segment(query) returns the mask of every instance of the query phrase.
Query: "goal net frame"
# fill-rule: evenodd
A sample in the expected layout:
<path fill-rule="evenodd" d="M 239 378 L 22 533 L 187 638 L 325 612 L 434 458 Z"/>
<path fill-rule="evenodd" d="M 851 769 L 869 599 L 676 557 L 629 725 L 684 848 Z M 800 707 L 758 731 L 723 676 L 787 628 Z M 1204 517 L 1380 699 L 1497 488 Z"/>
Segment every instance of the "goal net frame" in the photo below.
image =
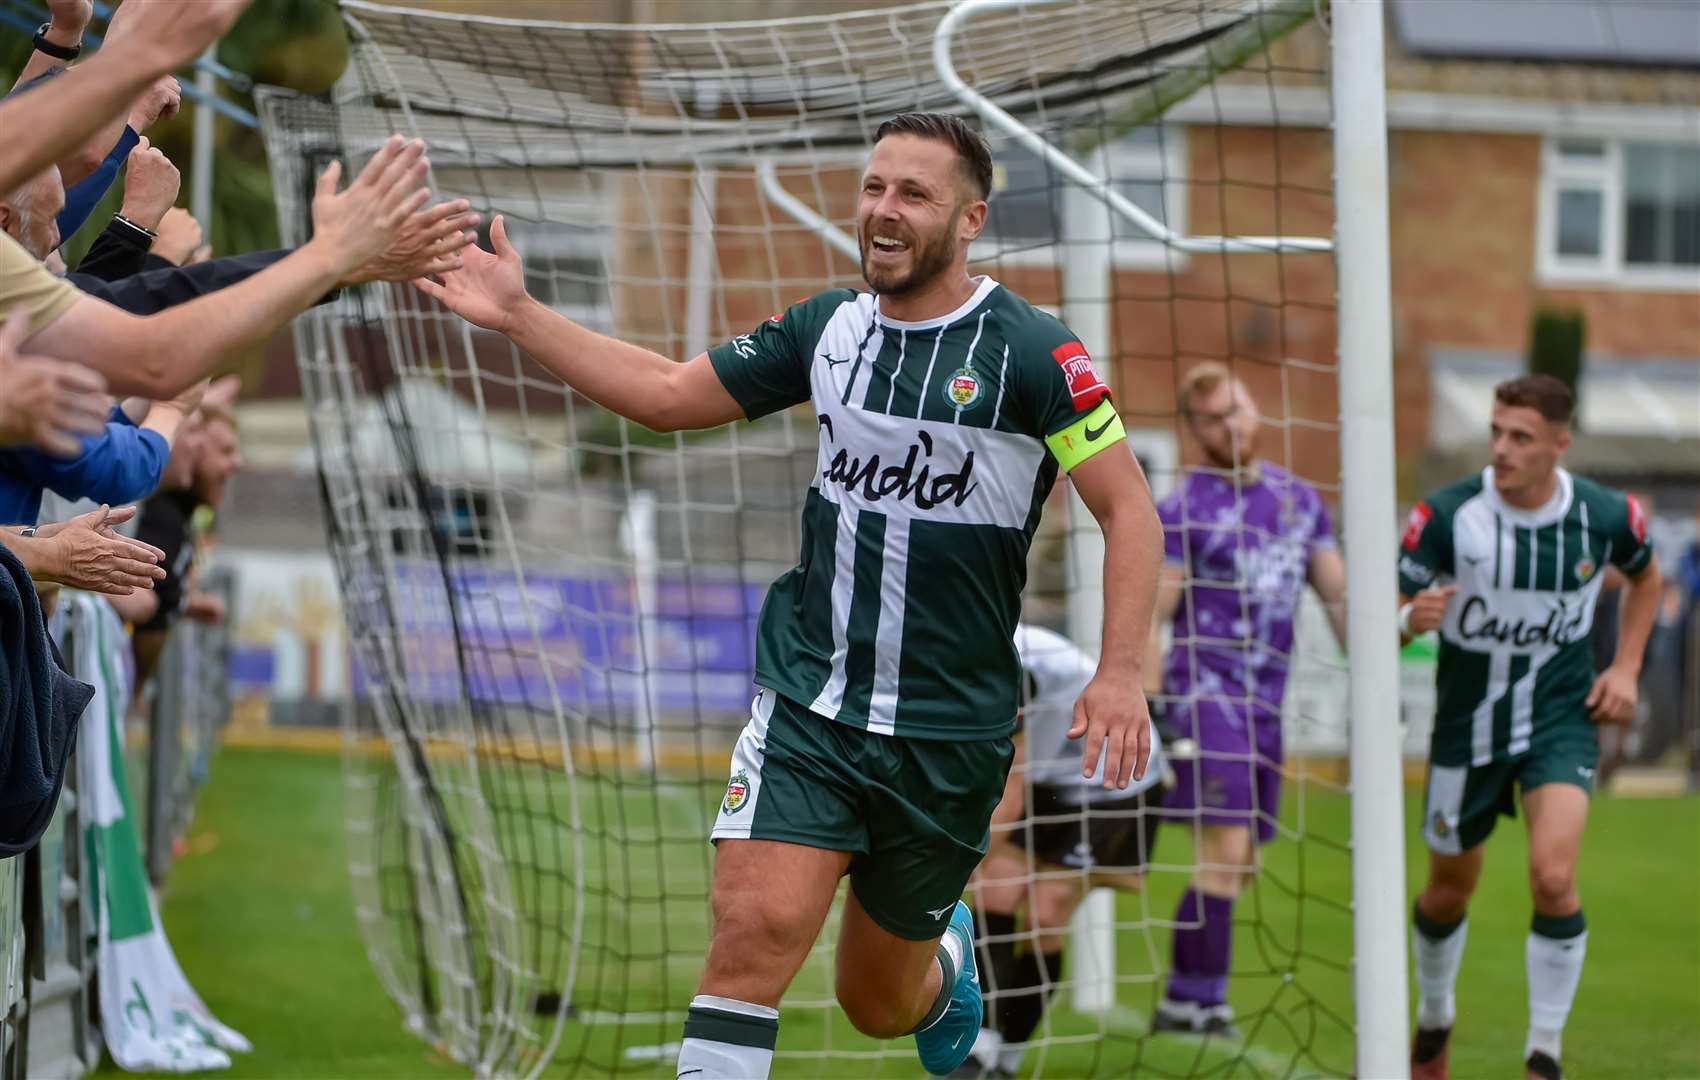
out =
<path fill-rule="evenodd" d="M 1151 82 L 1090 139 L 1059 148 L 972 85 L 954 65 L 952 42 L 982 14 L 1010 8 L 1041 8 L 1065 0 L 964 0 L 944 14 L 930 48 L 933 72 L 961 109 L 1041 158 L 1065 181 L 1064 201 L 1091 204 L 1106 225 L 1117 217 L 1176 251 L 1261 253 L 1333 251 L 1337 263 L 1341 488 L 1347 566 L 1348 688 L 1354 1011 L 1357 1074 L 1395 1077 L 1407 1070 L 1404 875 L 1399 731 L 1386 714 L 1385 688 L 1398 685 L 1397 632 L 1388 556 L 1396 547 L 1382 0 L 1337 0 L 1328 8 L 1336 232 L 1332 238 L 1281 236 L 1195 236 L 1170 229 L 1079 161 L 1108 135 L 1149 122 L 1207 82 L 1184 72 Z M 369 949 L 382 981 L 412 1017 L 445 1017 L 449 1033 L 430 1032 L 481 1072 L 540 1071 L 572 1015 L 571 992 L 583 923 L 572 927 L 574 949 L 551 1038 L 539 1045 L 480 1036 L 481 1014 L 492 1008 L 520 1011 L 537 1004 L 519 999 L 526 972 L 482 965 L 467 940 L 474 933 L 517 941 L 522 903 L 504 881 L 500 852 L 477 843 L 458 855 L 428 833 L 404 830 L 398 836 L 363 830 L 351 837 L 357 900 L 368 936 L 398 932 L 376 916 L 394 883 L 366 870 L 389 864 L 408 877 L 402 888 L 436 906 L 416 920 L 414 941 Z M 433 778 L 459 769 L 468 791 L 478 788 L 480 734 L 417 723 L 400 703 L 365 711 L 352 730 L 387 747 L 388 767 L 372 769 L 365 750 L 350 750 L 350 791 L 368 821 L 381 821 L 395 799 L 446 822 L 451 813 Z M 420 347 L 396 327 L 405 296 L 362 288 L 330 312 L 299 320 L 297 350 L 329 361 L 303 367 L 304 379 L 326 380 L 316 394 L 356 396 L 346 372 L 360 370 L 362 352 L 379 347 L 404 354 Z M 332 104 L 312 121 L 278 119 L 302 105 L 264 97 L 275 178 L 296 193 L 307 191 L 316 165 L 352 146 Z M 367 566 L 338 563 L 343 592 L 355 622 L 389 609 L 392 625 L 350 635 L 364 663 L 406 670 L 405 662 L 373 653 L 374 641 L 399 638 L 404 620 L 379 580 L 398 571 L 385 552 L 366 550 Z M 653 503 L 635 497 L 622 528 L 623 556 L 634 569 L 637 617 L 632 627 L 641 657 L 658 655 Z M 1101 283 L 1108 267 L 1087 253 L 1062 265 L 1062 315 L 1095 356 L 1109 356 L 1111 331 Z M 770 204 L 816 233 L 823 247 L 856 257 L 855 241 L 782 184 L 776 163 L 798 152 L 793 148 L 752 158 L 759 188 Z M 402 393 L 384 397 L 383 416 L 407 436 L 400 447 L 400 474 L 428 475 L 434 452 L 408 416 L 434 407 Z M 1232 52 L 1262 48 L 1286 26 L 1312 16 L 1311 4 L 1264 0 L 1267 12 L 1256 33 L 1220 43 L 1225 68 L 1238 63 Z M 1077 957 L 1103 957 L 1113 949 L 1112 914 L 1102 893 L 1088 900 L 1077 923 Z M 312 426 L 319 457 L 360 468 L 359 432 L 317 413 Z M 1102 593 L 1086 587 L 1071 595 L 1067 621 L 1076 641 L 1095 642 L 1102 615 Z M 1094 580 L 1103 545 L 1095 530 L 1074 528 L 1067 547 L 1073 580 Z M 402 74 L 357 50 L 353 60 L 369 82 L 393 89 L 399 116 L 414 120 Z M 1115 993 L 1112 978 L 1089 967 L 1073 979 L 1078 1008 L 1102 1008 Z M 326 489 L 330 522 L 384 517 L 362 494 Z M 635 770 L 652 769 L 649 711 L 641 708 L 632 723 Z M 707 313 L 694 293 L 685 310 L 686 339 L 707 346 Z M 437 978 L 416 981 L 389 961 L 394 951 L 428 958 Z M 441 511 L 422 487 L 402 497 L 417 514 Z M 284 215 L 285 241 L 305 241 L 300 215 Z M 357 35 L 361 13 L 380 5 L 343 0 Z M 455 452 L 495 458 L 501 448 L 462 446 L 457 434 Z M 574 751 L 560 754 L 565 784 L 574 785 Z M 692 201 L 691 231 L 713 228 L 699 217 L 700 198 Z M 471 798 L 471 832 L 490 828 Z M 699 104 L 723 91 L 696 85 Z M 467 889 L 486 890 L 486 903 L 476 903 Z M 580 877 L 575 919 L 585 911 Z M 653 708 L 654 686 L 638 696 Z M 722 148 L 751 151 L 729 137 Z M 559 743 L 572 745 L 563 723 Z"/>

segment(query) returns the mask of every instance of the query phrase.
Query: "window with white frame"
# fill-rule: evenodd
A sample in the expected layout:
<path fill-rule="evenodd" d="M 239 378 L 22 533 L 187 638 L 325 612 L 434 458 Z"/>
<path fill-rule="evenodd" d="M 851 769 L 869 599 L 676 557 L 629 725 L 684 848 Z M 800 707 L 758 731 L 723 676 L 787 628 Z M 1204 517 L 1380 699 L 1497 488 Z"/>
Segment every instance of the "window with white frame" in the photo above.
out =
<path fill-rule="evenodd" d="M 986 228 L 972 250 L 971 260 L 997 259 L 1013 263 L 1053 263 L 1055 256 L 1051 246 L 1057 243 L 1088 243 L 1098 240 L 1104 214 L 1095 200 L 1070 199 L 1070 184 L 1042 157 L 1010 141 L 995 147 L 993 189 Z M 1140 127 L 1094 153 L 1089 165 L 1119 193 L 1155 219 L 1177 232 L 1185 232 L 1185 129 L 1178 127 Z M 1115 243 L 1114 259 L 1123 266 L 1164 268 L 1170 261 L 1164 245 L 1120 214 L 1110 216 Z M 1071 205 L 1088 208 L 1077 220 L 1071 220 Z"/>
<path fill-rule="evenodd" d="M 1700 145 L 1690 142 L 1666 142 L 1584 138 L 1548 138 L 1543 151 L 1537 266 L 1543 280 L 1563 282 L 1605 281 L 1658 288 L 1700 289 Z"/>

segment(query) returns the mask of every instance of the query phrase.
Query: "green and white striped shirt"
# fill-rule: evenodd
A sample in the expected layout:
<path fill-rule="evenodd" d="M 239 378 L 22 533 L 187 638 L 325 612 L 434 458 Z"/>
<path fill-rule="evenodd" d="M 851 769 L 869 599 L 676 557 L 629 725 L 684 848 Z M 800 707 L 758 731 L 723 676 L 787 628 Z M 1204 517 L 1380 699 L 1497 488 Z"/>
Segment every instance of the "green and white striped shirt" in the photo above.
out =
<path fill-rule="evenodd" d="M 1556 492 L 1545 506 L 1529 511 L 1505 504 L 1494 488 L 1491 468 L 1429 496 L 1413 509 L 1404 533 L 1398 568 L 1400 592 L 1406 596 L 1448 580 L 1457 586 L 1441 625 L 1432 761 L 1442 766 L 1477 765 L 1520 755 L 1536 741 L 1563 727 L 1593 729 L 1584 702 L 1595 677 L 1589 637 L 1605 565 L 1615 565 L 1628 574 L 1638 574 L 1653 558 L 1641 510 L 1632 498 L 1559 469 Z"/>
<path fill-rule="evenodd" d="M 984 277 L 972 296 L 953 313 L 922 322 L 900 322 L 880 315 L 876 296 L 842 288 L 818 294 L 708 354 L 722 383 L 751 418 L 811 400 L 820 431 L 817 469 L 803 507 L 801 562 L 772 585 L 757 630 L 756 681 L 826 717 L 879 733 L 931 738 L 982 739 L 1007 735 L 1015 725 L 1020 667 L 1013 641 L 1031 540 L 1062 460 L 1071 467 L 1124 436 L 1084 348 L 1062 323 Z"/>

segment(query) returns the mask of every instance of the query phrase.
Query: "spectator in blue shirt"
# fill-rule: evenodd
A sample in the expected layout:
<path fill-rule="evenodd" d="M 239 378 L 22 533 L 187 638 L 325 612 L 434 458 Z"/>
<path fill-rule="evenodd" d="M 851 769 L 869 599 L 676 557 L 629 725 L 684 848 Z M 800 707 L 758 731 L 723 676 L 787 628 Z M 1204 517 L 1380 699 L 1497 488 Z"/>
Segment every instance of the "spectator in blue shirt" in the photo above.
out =
<path fill-rule="evenodd" d="M 82 439 L 82 453 L 72 458 L 55 457 L 34 449 L 14 447 L 0 450 L 0 525 L 33 525 L 37 522 L 43 490 L 50 490 L 66 498 L 121 505 L 146 497 L 157 488 L 176 433 L 188 415 L 194 413 L 205 387 L 204 381 L 172 401 L 152 403 L 139 427 L 122 405 L 113 408 L 103 433 Z M 145 402 L 132 401 L 128 407 L 139 414 Z"/>

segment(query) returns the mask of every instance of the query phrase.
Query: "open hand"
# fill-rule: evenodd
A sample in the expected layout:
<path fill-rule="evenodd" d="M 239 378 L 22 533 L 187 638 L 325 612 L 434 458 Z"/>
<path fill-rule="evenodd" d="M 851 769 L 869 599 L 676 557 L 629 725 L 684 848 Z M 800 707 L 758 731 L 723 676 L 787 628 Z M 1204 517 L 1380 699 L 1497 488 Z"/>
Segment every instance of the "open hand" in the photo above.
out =
<path fill-rule="evenodd" d="M 422 184 L 428 169 L 422 140 L 405 141 L 398 135 L 389 138 L 345 191 L 336 191 L 341 172 L 340 162 L 332 162 L 319 178 L 312 206 L 314 236 L 309 246 L 321 249 L 330 260 L 340 280 L 347 279 L 357 269 L 392 246 L 407 220 L 429 199 L 429 190 Z"/>
<path fill-rule="evenodd" d="M 253 0 L 125 0 L 117 9 L 109 28 L 103 53 L 113 52 L 115 46 L 124 57 L 136 60 L 148 69 L 162 74 L 176 69 L 198 58 L 205 49 L 225 33 Z"/>
<path fill-rule="evenodd" d="M 23 307 L 18 307 L 0 330 L 0 421 L 0 446 L 27 444 L 59 457 L 74 457 L 83 452 L 81 437 L 102 433 L 110 407 L 105 381 L 98 373 L 79 364 L 19 353 L 20 344 L 29 334 L 29 319 Z"/>
<path fill-rule="evenodd" d="M 471 211 L 469 200 L 457 199 L 425 208 L 407 218 L 392 243 L 381 253 L 358 268 L 343 284 L 351 285 L 374 281 L 406 282 L 427 275 L 442 274 L 461 267 L 462 261 L 458 253 L 476 241 L 476 233 L 472 231 L 481 222 L 481 214 Z"/>
<path fill-rule="evenodd" d="M 490 229 L 493 252 L 487 252 L 475 245 L 465 248 L 461 253 L 462 266 L 458 269 L 437 273 L 437 280 L 422 276 L 413 281 L 415 286 L 473 324 L 486 329 L 505 332 L 513 315 L 528 298 L 525 288 L 523 267 L 518 253 L 509 241 L 502 215 L 496 215 Z"/>
<path fill-rule="evenodd" d="M 1101 670 L 1082 692 L 1075 704 L 1073 723 L 1066 734 L 1071 740 L 1085 736 L 1082 776 L 1091 779 L 1103 757 L 1102 783 L 1105 788 L 1128 788 L 1131 779 L 1144 778 L 1150 754 L 1151 740 L 1148 706 L 1138 679 L 1108 675 Z"/>
<path fill-rule="evenodd" d="M 135 507 L 113 509 L 103 506 L 98 510 L 69 519 L 50 532 L 55 555 L 49 577 L 62 584 L 90 591 L 123 596 L 138 588 L 151 589 L 155 581 L 166 578 L 166 570 L 160 565 L 165 553 L 151 545 L 119 535 L 112 527 L 134 516 Z M 49 534 L 49 529 L 43 528 L 38 535 Z"/>

